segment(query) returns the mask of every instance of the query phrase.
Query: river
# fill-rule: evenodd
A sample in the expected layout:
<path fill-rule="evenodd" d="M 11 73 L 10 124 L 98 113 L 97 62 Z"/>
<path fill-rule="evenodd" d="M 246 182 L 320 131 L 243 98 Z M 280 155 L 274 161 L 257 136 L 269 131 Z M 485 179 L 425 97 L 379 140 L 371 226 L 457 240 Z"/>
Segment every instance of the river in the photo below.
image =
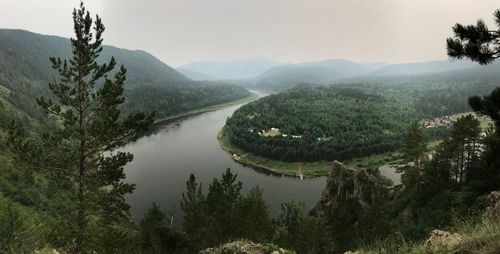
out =
<path fill-rule="evenodd" d="M 285 201 L 296 200 L 304 202 L 307 210 L 311 209 L 318 201 L 326 183 L 326 177 L 300 180 L 296 178 L 270 175 L 259 172 L 235 162 L 219 146 L 217 139 L 217 133 L 224 126 L 226 119 L 242 105 L 236 105 L 205 113 L 155 125 L 151 131 L 146 135 L 128 143 L 119 150 L 129 152 L 134 155 L 134 160 L 125 167 L 126 181 L 137 185 L 134 193 L 126 196 L 126 200 L 131 206 L 131 212 L 136 221 L 140 220 L 146 210 L 155 202 L 165 211 L 174 211 L 174 225 L 179 226 L 182 222 L 182 212 L 180 208 L 180 202 L 182 195 L 186 188 L 186 182 L 190 174 L 194 173 L 198 181 L 202 182 L 205 195 L 209 184 L 215 177 L 219 178 L 227 168 L 231 168 L 238 176 L 238 180 L 242 181 L 244 193 L 258 184 L 264 191 L 264 198 L 268 202 L 271 215 L 276 216 L 280 208 L 280 204 Z M 254 92 L 261 96 L 268 95 L 261 92 Z"/>

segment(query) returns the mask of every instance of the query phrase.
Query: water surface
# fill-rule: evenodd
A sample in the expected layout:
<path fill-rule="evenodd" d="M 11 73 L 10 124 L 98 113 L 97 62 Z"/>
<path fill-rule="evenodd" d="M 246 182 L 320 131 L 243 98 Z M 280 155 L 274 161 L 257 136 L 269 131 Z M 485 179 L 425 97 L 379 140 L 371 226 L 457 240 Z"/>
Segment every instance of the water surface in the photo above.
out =
<path fill-rule="evenodd" d="M 230 168 L 238 174 L 238 179 L 243 182 L 243 192 L 247 191 L 254 186 L 259 185 L 264 189 L 264 198 L 269 203 L 271 215 L 276 215 L 282 202 L 294 199 L 305 203 L 307 209 L 312 208 L 317 202 L 326 183 L 326 177 L 300 180 L 296 178 L 269 175 L 259 172 L 235 162 L 219 146 L 217 139 L 217 133 L 224 126 L 226 119 L 242 105 L 237 105 L 161 124 L 154 127 L 152 132 L 147 135 L 129 143 L 119 150 L 131 152 L 134 156 L 134 160 L 126 166 L 125 171 L 127 176 L 126 181 L 137 184 L 135 192 L 125 198 L 131 206 L 132 214 L 136 220 L 140 219 L 146 210 L 155 202 L 161 206 L 164 211 L 174 211 L 174 224 L 179 226 L 182 222 L 182 213 L 180 207 L 181 194 L 186 188 L 185 184 L 190 174 L 194 173 L 198 180 L 203 182 L 205 194 L 209 183 L 216 177 L 220 177 L 226 169 Z M 262 97 L 266 94 L 256 92 Z"/>

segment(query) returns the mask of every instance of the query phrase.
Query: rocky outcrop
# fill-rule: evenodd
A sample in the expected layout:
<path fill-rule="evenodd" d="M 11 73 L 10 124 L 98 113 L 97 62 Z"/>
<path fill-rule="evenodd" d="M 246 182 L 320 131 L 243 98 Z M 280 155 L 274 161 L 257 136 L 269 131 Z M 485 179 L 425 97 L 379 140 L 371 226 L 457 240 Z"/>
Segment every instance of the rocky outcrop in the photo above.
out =
<path fill-rule="evenodd" d="M 429 237 L 426 241 L 424 245 L 430 248 L 438 246 L 443 246 L 450 247 L 459 244 L 463 239 L 463 238 L 460 234 L 447 232 L 448 231 L 438 230 L 436 229 L 431 232 Z"/>
<path fill-rule="evenodd" d="M 484 214 L 484 219 L 495 223 L 500 223 L 500 191 L 496 191 L 489 194 L 488 199 L 489 204 Z"/>
<path fill-rule="evenodd" d="M 204 250 L 200 251 L 199 254 L 225 254 L 229 253 L 248 254 L 295 254 L 295 252 L 285 250 L 274 245 L 270 244 L 263 244 L 255 243 L 248 241 L 236 241 L 234 242 L 228 243 L 220 246 L 216 248 L 211 248 Z"/>
<path fill-rule="evenodd" d="M 342 163 L 334 161 L 332 166 L 332 170 L 327 180 L 326 187 L 322 193 L 321 198 L 318 204 L 312 212 L 315 216 L 323 216 L 334 210 L 348 200 L 357 202 L 361 208 L 367 208 L 372 206 L 387 196 L 388 191 L 377 176 L 364 169 L 360 170 L 351 170 L 344 167 Z"/>

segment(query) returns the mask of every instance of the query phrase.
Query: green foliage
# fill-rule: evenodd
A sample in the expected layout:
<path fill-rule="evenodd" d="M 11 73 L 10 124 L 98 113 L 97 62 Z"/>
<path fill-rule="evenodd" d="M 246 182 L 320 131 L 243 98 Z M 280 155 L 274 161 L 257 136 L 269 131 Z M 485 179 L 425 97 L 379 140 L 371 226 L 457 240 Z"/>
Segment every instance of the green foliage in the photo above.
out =
<path fill-rule="evenodd" d="M 447 42 L 448 56 L 458 59 L 467 58 L 484 65 L 493 63 L 500 55 L 499 48 L 500 44 L 498 40 L 500 30 L 496 31 L 489 30 L 484 21 L 478 20 L 476 25 L 467 25 L 457 24 L 452 28 L 455 34 L 454 38 L 448 38 Z M 497 155 L 500 154 L 500 88 L 496 87 L 490 94 L 483 97 L 475 96 L 469 98 L 469 104 L 472 108 L 475 111 L 491 117 L 495 124 L 495 132 L 490 134 L 485 140 L 485 150 L 483 154 L 483 175 L 486 175 L 492 181 L 484 185 L 494 189 L 500 187 L 500 157 Z M 496 10 L 494 14 L 496 26 L 500 29 L 500 10 Z"/>
<path fill-rule="evenodd" d="M 73 12 L 74 27 L 76 38 L 71 40 L 72 57 L 69 61 L 58 58 L 50 58 L 53 67 L 60 77 L 49 83 L 49 89 L 57 100 L 41 97 L 38 101 L 42 108 L 60 124 L 55 129 L 35 143 L 24 137 L 19 126 L 13 125 L 10 129 L 11 152 L 17 153 L 17 159 L 31 169 L 44 170 L 57 175 L 59 182 L 69 184 L 66 190 L 70 197 L 65 201 L 67 208 L 60 211 L 65 218 L 72 218 L 71 223 L 67 225 L 69 232 L 76 239 L 74 247 L 67 243 L 75 252 L 85 253 L 97 250 L 114 251 L 113 244 L 100 242 L 100 236 L 109 236 L 116 232 L 116 239 L 123 239 L 123 235 L 119 230 L 115 230 L 115 224 L 119 223 L 127 213 L 129 207 L 122 196 L 133 191 L 134 186 L 124 182 L 123 166 L 132 160 L 132 155 L 124 152 L 111 153 L 105 156 L 103 152 L 116 146 L 125 138 L 145 129 L 153 120 L 153 116 L 140 113 L 131 114 L 121 120 L 119 107 L 124 101 L 123 93 L 127 70 L 122 66 L 112 80 L 107 76 L 114 69 L 116 62 L 113 56 L 108 63 L 98 64 L 97 59 L 102 50 L 102 35 L 104 27 L 99 16 L 94 23 L 82 3 L 79 9 Z M 93 25 L 94 33 L 90 32 Z"/>
<path fill-rule="evenodd" d="M 271 236 L 272 226 L 268 211 L 269 205 L 264 201 L 263 194 L 263 189 L 257 186 L 250 190 L 246 196 L 242 198 L 237 209 L 237 222 L 238 227 L 237 232 L 246 238 L 258 242 L 266 242 Z"/>
<path fill-rule="evenodd" d="M 405 139 L 405 142 L 402 149 L 403 156 L 407 162 L 412 162 L 415 166 L 420 168 L 421 163 L 424 158 L 427 148 L 427 143 L 423 131 L 420 126 L 418 122 L 414 122 L 408 127 Z"/>
<path fill-rule="evenodd" d="M 291 89 L 276 95 L 271 95 L 256 102 L 245 105 L 236 111 L 226 124 L 226 130 L 231 142 L 244 150 L 265 157 L 287 161 L 343 160 L 395 150 L 400 146 L 404 130 L 403 126 L 408 123 L 410 119 L 406 107 L 401 108 L 398 102 L 369 91 L 361 85 L 344 86 L 334 87 L 322 87 L 302 86 Z M 280 135 L 272 137 L 261 136 L 257 132 L 263 130 L 268 130 L 273 127 L 279 128 L 280 132 L 289 135 L 285 137 Z M 301 136 L 295 139 L 292 135 Z"/>
<path fill-rule="evenodd" d="M 149 85 L 137 86 L 125 91 L 125 95 L 128 99 L 123 108 L 123 112 L 146 111 L 155 111 L 158 118 L 162 118 L 177 115 L 181 113 L 214 105 L 221 104 L 249 97 L 250 93 L 244 88 L 228 84 L 207 83 L 205 84 L 188 84 L 181 86 L 166 87 Z"/>
<path fill-rule="evenodd" d="M 262 193 L 262 189 L 257 187 L 250 190 L 246 196 L 241 193 L 242 183 L 237 180 L 237 175 L 227 169 L 220 179 L 215 178 L 209 186 L 206 199 L 201 190 L 201 184 L 197 183 L 193 174 L 187 182 L 187 192 L 183 194 L 183 199 L 180 203 L 184 213 L 184 227 L 192 249 L 193 251 L 220 244 L 235 239 L 243 238 L 254 241 L 265 242 L 269 241 L 271 237 L 272 226 L 268 210 L 268 206 L 263 199 Z"/>
<path fill-rule="evenodd" d="M 295 250 L 299 253 L 332 253 L 335 249 L 337 242 L 332 241 L 332 236 L 328 230 L 330 226 L 324 218 L 319 217 L 307 216 L 305 213 L 303 203 L 292 200 L 293 201 L 282 203 L 280 213 L 277 219 L 274 220 L 275 233 L 274 240 L 279 246 Z"/>
<path fill-rule="evenodd" d="M 39 218 L 29 218 L 30 214 L 23 213 L 20 208 L 18 208 L 10 202 L 4 200 L 0 195 L 0 253 L 30 253 L 35 249 L 40 247 L 39 239 L 43 237 L 40 227 L 43 226 L 39 220 Z"/>
<path fill-rule="evenodd" d="M 178 253 L 183 253 L 187 251 L 188 243 L 184 234 L 171 228 L 167 225 L 165 213 L 160 210 L 160 207 L 153 203 L 152 207 L 148 209 L 140 223 L 140 231 L 142 246 L 142 253 L 147 254 Z"/>
<path fill-rule="evenodd" d="M 213 105 L 225 103 L 247 97 L 250 93 L 242 87 L 218 82 L 197 82 L 188 79 L 178 72 L 146 52 L 139 50 L 134 51 L 108 46 L 102 46 L 102 51 L 96 61 L 100 64 L 106 63 L 113 55 L 116 59 L 116 65 L 127 65 L 127 80 L 124 92 L 126 100 L 121 109 L 123 113 L 131 113 L 139 111 L 157 111 L 157 117 L 167 117 Z M 8 117 L 8 121 L 0 121 L 0 130 L 13 119 L 19 118 L 25 127 L 29 125 L 35 125 L 30 129 L 39 133 L 45 125 L 50 125 L 50 121 L 45 120 L 46 116 L 34 99 L 43 96 L 55 99 L 45 84 L 54 80 L 53 76 L 57 74 L 51 67 L 48 61 L 49 57 L 56 55 L 65 58 L 71 57 L 71 41 L 64 38 L 37 34 L 22 30 L 0 29 L 0 52 L 2 59 L 0 66 L 0 120 Z M 118 71 L 112 70 L 109 76 L 115 75 Z"/>
<path fill-rule="evenodd" d="M 192 242 L 199 243 L 202 247 L 206 233 L 205 231 L 206 223 L 204 211 L 205 198 L 202 192 L 201 183 L 198 185 L 195 177 L 192 173 L 189 179 L 186 183 L 187 188 L 186 193 L 182 193 L 181 207 L 184 213 L 183 227 Z"/>
<path fill-rule="evenodd" d="M 483 20 L 478 20 L 476 25 L 464 25 L 457 23 L 453 28 L 454 34 L 454 38 L 447 38 L 447 51 L 449 56 L 456 59 L 468 58 L 483 65 L 489 64 L 495 61 L 500 55 L 498 47 L 498 40 L 500 37 L 500 9 L 494 12 L 495 22 L 498 28 L 497 32 L 489 30 L 487 26 Z"/>

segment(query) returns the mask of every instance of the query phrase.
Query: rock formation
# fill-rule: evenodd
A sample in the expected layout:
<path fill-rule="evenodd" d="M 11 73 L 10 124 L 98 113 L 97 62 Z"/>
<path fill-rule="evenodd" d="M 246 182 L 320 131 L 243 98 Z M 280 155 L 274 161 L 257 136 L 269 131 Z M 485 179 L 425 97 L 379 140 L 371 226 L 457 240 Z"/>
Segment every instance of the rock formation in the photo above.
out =
<path fill-rule="evenodd" d="M 315 208 L 312 213 L 318 216 L 323 216 L 334 210 L 347 200 L 354 200 L 363 208 L 367 208 L 372 206 L 387 195 L 388 191 L 377 176 L 370 173 L 366 169 L 358 170 L 352 170 L 345 168 L 339 161 L 333 161 L 332 170 L 327 180 L 326 187 L 322 193 L 321 198 L 318 204 Z"/>

